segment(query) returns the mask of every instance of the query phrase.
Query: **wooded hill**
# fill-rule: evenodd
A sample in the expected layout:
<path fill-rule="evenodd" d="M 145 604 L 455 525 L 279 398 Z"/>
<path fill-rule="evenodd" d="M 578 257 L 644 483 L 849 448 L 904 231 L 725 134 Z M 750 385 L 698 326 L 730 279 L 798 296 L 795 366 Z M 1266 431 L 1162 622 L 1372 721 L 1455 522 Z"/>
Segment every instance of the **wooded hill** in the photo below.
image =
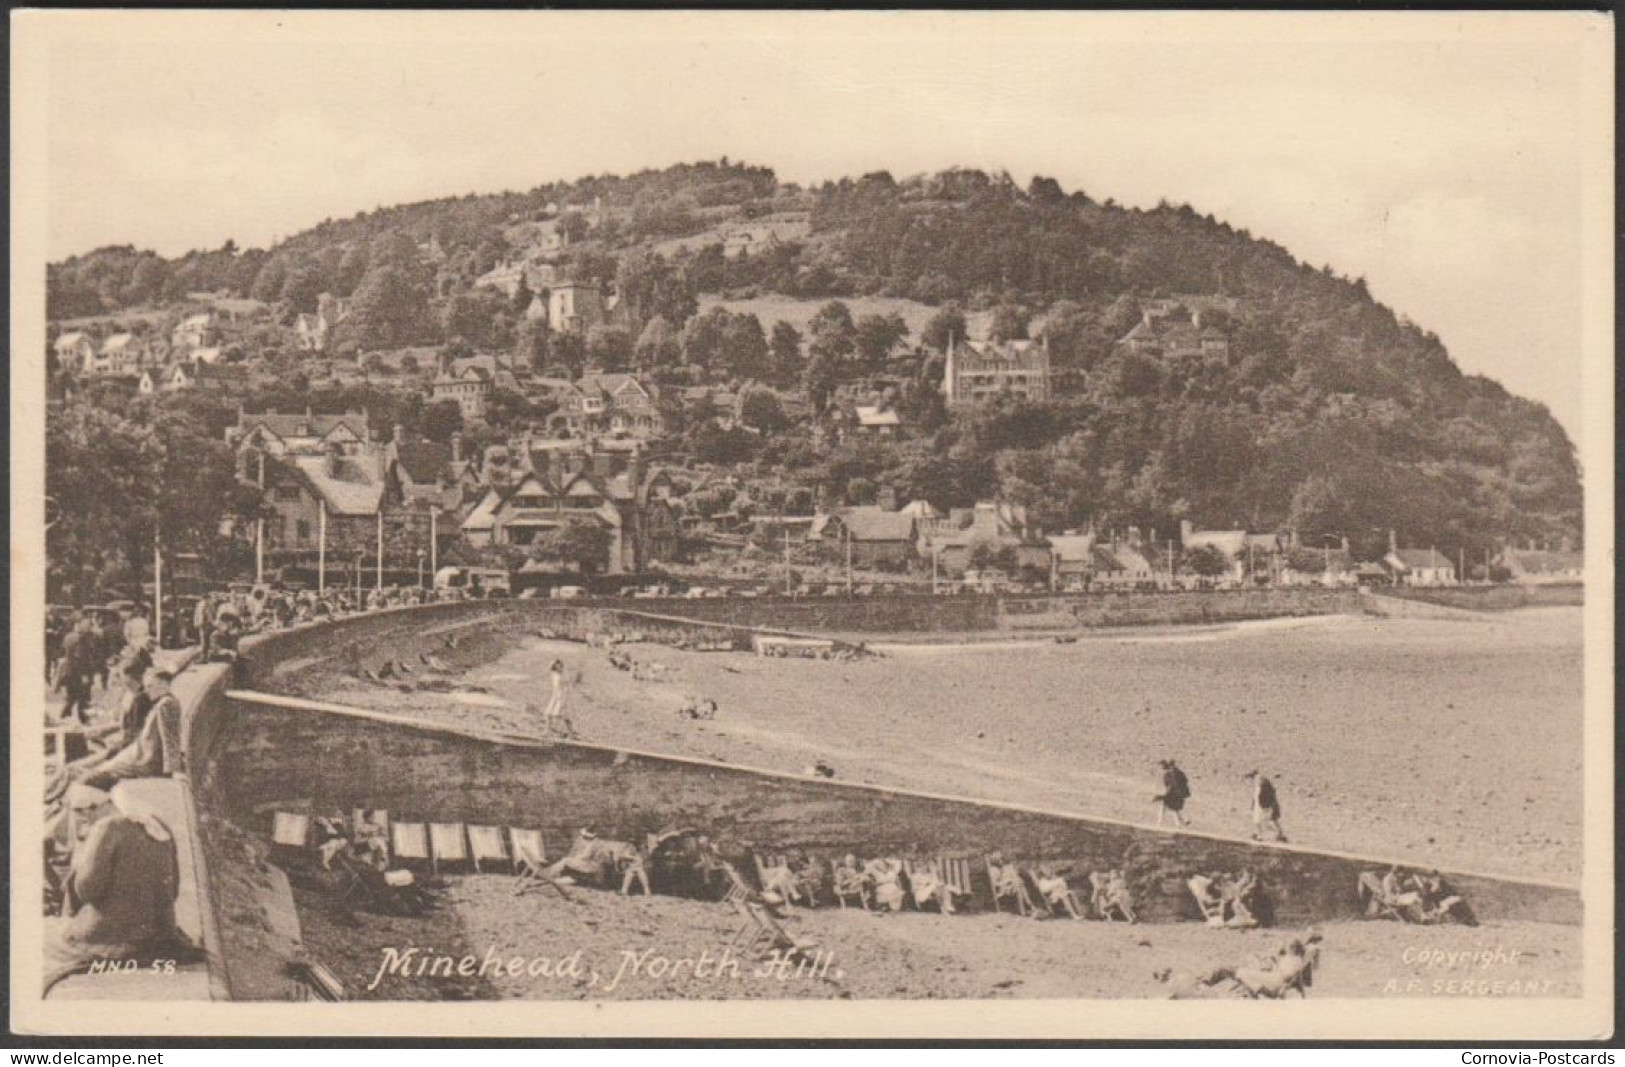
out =
<path fill-rule="evenodd" d="M 752 440 L 702 441 L 713 459 L 780 466 L 848 501 L 867 498 L 879 484 L 950 507 L 995 494 L 1029 505 L 1049 530 L 1088 524 L 1169 529 L 1182 517 L 1202 527 L 1296 528 L 1307 536 L 1340 535 L 1373 547 L 1395 528 L 1405 543 L 1477 552 L 1510 541 L 1580 539 L 1581 484 L 1573 445 L 1544 407 L 1457 368 L 1439 338 L 1373 300 L 1362 281 L 1299 262 L 1286 249 L 1182 205 L 1131 210 L 1036 177 L 1025 189 L 1003 175 L 964 169 L 899 180 L 883 172 L 806 189 L 778 182 L 771 170 L 722 160 L 496 194 L 423 202 L 327 221 L 266 250 L 225 247 L 168 260 L 129 248 L 104 249 L 49 266 L 48 307 L 53 320 L 184 300 L 193 291 L 226 291 L 274 303 L 286 320 L 329 292 L 354 301 L 347 350 L 448 342 L 517 352 L 538 365 L 636 364 L 657 380 L 754 380 L 809 389 L 820 400 L 881 371 L 900 376 L 894 393 L 911 432 L 898 442 L 830 445 L 806 426 L 773 424 Z M 991 311 L 996 332 L 1048 336 L 1060 395 L 1049 403 L 944 412 L 935 391 L 941 364 L 929 351 L 892 366 L 863 336 L 886 338 L 884 325 L 825 309 L 807 335 L 716 311 L 698 315 L 699 298 L 717 295 L 743 300 L 773 295 L 823 302 L 885 295 L 945 308 L 938 321 L 907 341 L 938 344 L 964 311 Z M 621 295 L 621 322 L 573 348 L 537 335 L 514 300 L 473 286 L 478 276 L 529 251 L 527 224 L 546 219 L 573 234 L 557 261 L 562 274 L 611 286 Z M 1117 343 L 1152 298 L 1230 297 L 1210 317 L 1230 338 L 1224 358 L 1169 360 L 1135 353 Z M 790 217 L 792 235 L 731 256 L 724 247 L 729 230 Z"/>

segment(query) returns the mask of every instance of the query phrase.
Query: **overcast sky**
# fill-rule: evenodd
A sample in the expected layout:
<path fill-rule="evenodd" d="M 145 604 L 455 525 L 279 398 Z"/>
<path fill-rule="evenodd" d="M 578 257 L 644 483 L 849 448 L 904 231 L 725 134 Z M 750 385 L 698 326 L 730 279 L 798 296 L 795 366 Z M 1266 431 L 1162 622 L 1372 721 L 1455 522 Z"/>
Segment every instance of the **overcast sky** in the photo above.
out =
<path fill-rule="evenodd" d="M 435 196 L 529 188 L 546 181 L 724 156 L 774 167 L 782 179 L 806 183 L 883 168 L 900 177 L 957 164 L 1052 176 L 1095 197 L 1148 207 L 1167 197 L 1279 242 L 1300 258 L 1368 279 L 1375 296 L 1442 337 L 1459 363 L 1546 403 L 1575 435 L 1579 424 L 1580 214 L 1584 109 L 1612 102 L 1582 99 L 1582 39 L 1611 38 L 1611 24 L 1595 16 L 1203 16 L 800 13 L 796 15 L 550 13 L 229 15 L 173 12 L 57 16 L 49 52 L 49 246 L 53 257 L 126 242 L 172 254 L 225 241 L 258 246 L 332 216 Z"/>

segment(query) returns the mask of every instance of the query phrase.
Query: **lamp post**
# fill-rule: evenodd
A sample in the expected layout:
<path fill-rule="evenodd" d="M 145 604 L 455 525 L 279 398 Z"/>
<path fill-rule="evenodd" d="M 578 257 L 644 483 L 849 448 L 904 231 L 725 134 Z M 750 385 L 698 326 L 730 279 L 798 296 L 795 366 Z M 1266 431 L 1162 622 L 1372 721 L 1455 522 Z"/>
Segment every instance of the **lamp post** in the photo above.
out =
<path fill-rule="evenodd" d="M 421 589 L 424 584 L 424 570 L 426 558 L 426 551 L 420 547 L 417 551 L 418 575 L 418 579 L 417 584 Z"/>

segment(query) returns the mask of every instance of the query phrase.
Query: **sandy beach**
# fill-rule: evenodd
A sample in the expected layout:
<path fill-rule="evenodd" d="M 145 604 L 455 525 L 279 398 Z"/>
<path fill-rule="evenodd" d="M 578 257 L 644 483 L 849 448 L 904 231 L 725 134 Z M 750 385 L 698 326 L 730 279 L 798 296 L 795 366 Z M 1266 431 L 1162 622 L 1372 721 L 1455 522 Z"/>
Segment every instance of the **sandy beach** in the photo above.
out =
<path fill-rule="evenodd" d="M 1138 822 L 1152 821 L 1158 758 L 1176 757 L 1191 777 L 1194 829 L 1243 837 L 1249 831 L 1246 772 L 1256 768 L 1272 776 L 1282 794 L 1285 828 L 1293 843 L 1444 867 L 1566 882 L 1577 880 L 1581 853 L 1581 617 L 1578 609 L 1542 607 L 1460 622 L 1341 617 L 1085 636 L 1070 644 L 1036 641 L 883 646 L 883 657 L 849 662 L 757 658 L 748 654 L 686 652 L 655 645 L 621 645 L 639 667 L 636 673 L 613 668 L 605 650 L 532 638 L 465 676 L 490 692 L 466 694 L 402 693 L 335 676 L 328 698 L 437 720 L 524 733 L 542 728 L 527 704 L 542 704 L 546 665 L 557 655 L 579 674 L 568 712 L 583 740 L 795 773 L 822 758 L 845 780 L 919 789 Z M 717 700 L 719 713 L 708 723 L 683 719 L 676 711 L 693 696 Z"/>

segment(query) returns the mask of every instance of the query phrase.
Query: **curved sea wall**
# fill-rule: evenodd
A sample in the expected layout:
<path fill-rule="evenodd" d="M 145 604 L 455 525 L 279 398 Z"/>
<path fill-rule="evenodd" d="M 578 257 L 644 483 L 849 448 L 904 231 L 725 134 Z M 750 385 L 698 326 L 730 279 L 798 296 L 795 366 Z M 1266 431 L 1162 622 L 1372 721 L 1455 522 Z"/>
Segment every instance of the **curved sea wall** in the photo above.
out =
<path fill-rule="evenodd" d="M 1388 860 L 1172 831 L 977 800 L 795 776 L 660 754 L 453 728 L 301 698 L 295 693 L 321 691 L 328 672 L 351 672 L 432 651 L 464 667 L 501 655 L 527 636 L 542 633 L 577 639 L 615 630 L 710 647 L 748 647 L 751 631 L 734 623 L 697 620 L 606 606 L 487 600 L 398 609 L 246 639 L 236 667 L 200 667 L 186 693 L 188 752 L 200 818 L 208 904 L 219 938 L 224 985 L 233 999 L 274 999 L 294 995 L 285 965 L 299 954 L 297 922 L 285 880 L 263 857 L 272 812 L 297 805 L 336 811 L 365 807 L 386 809 L 397 819 L 540 828 L 552 856 L 583 826 L 624 840 L 684 827 L 706 830 L 734 856 L 799 849 L 822 854 L 968 856 L 981 893 L 986 893 L 984 858 L 994 850 L 1023 862 L 1068 860 L 1077 872 L 1121 866 L 1126 871 L 1145 920 L 1172 921 L 1196 917 L 1182 880 L 1191 872 L 1253 868 L 1270 888 L 1278 922 L 1295 925 L 1357 917 L 1356 877 Z M 1447 872 L 1484 920 L 1581 921 L 1581 897 L 1573 887 L 1461 872 Z"/>

